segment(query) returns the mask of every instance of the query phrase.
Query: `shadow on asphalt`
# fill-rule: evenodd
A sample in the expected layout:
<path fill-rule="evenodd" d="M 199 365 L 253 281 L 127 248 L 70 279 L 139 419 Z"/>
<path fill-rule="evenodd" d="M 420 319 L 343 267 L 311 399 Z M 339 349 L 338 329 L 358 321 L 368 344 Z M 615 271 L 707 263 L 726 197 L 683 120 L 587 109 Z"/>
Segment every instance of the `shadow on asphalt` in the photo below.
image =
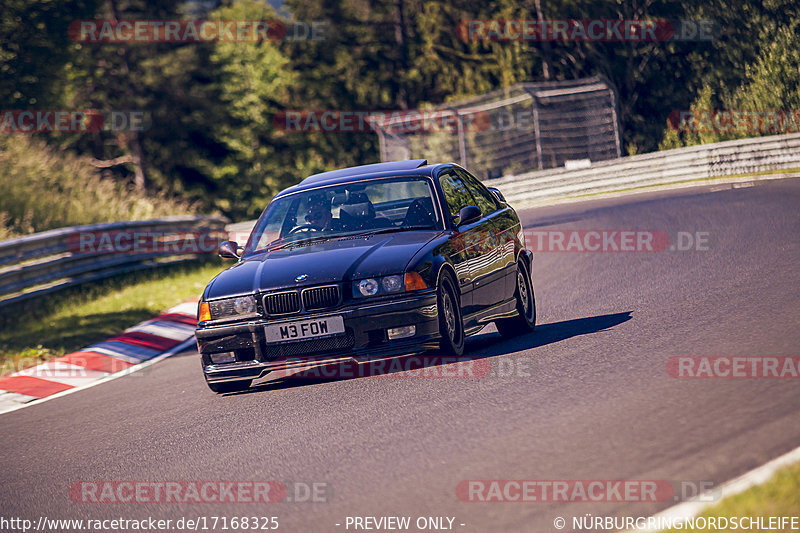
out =
<path fill-rule="evenodd" d="M 505 340 L 497 333 L 481 334 L 467 339 L 466 354 L 460 357 L 448 356 L 433 352 L 429 354 L 401 356 L 362 364 L 349 362 L 318 367 L 283 378 L 254 385 L 243 391 L 223 394 L 227 396 L 252 393 L 370 377 L 423 377 L 438 378 L 467 377 L 481 378 L 491 367 L 491 359 L 554 343 L 578 336 L 607 330 L 631 319 L 631 311 L 600 315 L 538 325 L 534 332 Z M 461 370 L 456 366 L 445 365 L 461 365 Z"/>
<path fill-rule="evenodd" d="M 499 334 L 484 334 L 469 338 L 467 347 L 470 352 L 481 351 L 480 357 L 491 357 L 543 346 L 581 335 L 599 332 L 614 327 L 631 319 L 631 311 L 601 315 L 544 324 L 538 324 L 533 332 L 525 335 L 504 340 Z"/>

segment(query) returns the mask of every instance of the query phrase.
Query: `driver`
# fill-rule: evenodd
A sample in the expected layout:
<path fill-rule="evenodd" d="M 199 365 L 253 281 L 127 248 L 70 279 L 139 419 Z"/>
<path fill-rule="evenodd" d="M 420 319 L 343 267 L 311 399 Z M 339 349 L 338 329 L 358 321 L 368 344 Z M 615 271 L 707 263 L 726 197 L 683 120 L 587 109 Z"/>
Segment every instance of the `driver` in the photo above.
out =
<path fill-rule="evenodd" d="M 331 213 L 330 204 L 324 196 L 316 196 L 309 198 L 307 210 L 305 217 L 306 222 L 315 230 L 322 231 L 336 229 L 336 225 Z"/>

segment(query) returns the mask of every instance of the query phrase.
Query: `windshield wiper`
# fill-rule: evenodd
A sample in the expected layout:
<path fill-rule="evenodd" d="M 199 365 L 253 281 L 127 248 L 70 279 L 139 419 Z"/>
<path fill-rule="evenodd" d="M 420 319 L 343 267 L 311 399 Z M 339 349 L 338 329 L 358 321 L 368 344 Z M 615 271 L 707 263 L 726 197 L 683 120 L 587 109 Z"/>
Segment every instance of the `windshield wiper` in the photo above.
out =
<path fill-rule="evenodd" d="M 294 241 L 287 242 L 277 246 L 273 248 L 267 248 L 268 251 L 275 251 L 287 248 L 298 246 L 303 246 L 309 244 L 321 242 L 326 241 L 337 238 L 337 236 L 332 236 L 329 235 L 325 236 L 320 236 Z"/>
<path fill-rule="evenodd" d="M 268 248 L 269 251 L 274 251 L 286 248 L 298 246 L 303 246 L 316 243 L 325 242 L 342 238 L 352 237 L 358 233 L 347 233 L 345 234 L 322 235 L 284 243 L 274 248 Z"/>
<path fill-rule="evenodd" d="M 293 247 L 305 246 L 311 244 L 330 241 L 331 240 L 358 237 L 367 237 L 373 235 L 398 232 L 416 230 L 434 230 L 436 229 L 426 225 L 419 225 L 415 226 L 406 226 L 381 228 L 360 232 L 352 232 L 343 234 L 318 236 L 300 240 L 282 243 L 274 247 L 267 246 L 263 251 L 271 252 Z"/>
<path fill-rule="evenodd" d="M 417 230 L 436 230 L 428 225 L 416 225 L 414 226 L 405 226 L 393 227 L 381 228 L 367 231 L 363 233 L 358 234 L 358 236 L 364 236 L 397 232 Z"/>

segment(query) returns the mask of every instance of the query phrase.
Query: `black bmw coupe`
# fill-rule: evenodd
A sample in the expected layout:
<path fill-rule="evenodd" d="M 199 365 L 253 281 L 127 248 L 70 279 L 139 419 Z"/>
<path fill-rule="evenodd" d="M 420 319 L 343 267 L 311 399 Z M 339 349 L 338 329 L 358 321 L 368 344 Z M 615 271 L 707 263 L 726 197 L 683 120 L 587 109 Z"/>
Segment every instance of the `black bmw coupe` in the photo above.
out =
<path fill-rule="evenodd" d="M 533 254 L 526 249 L 520 219 L 498 190 L 487 187 L 460 166 L 450 163 L 428 165 L 427 160 L 409 160 L 360 166 L 313 175 L 275 196 L 258 220 L 243 250 L 231 241 L 221 242 L 219 254 L 239 261 L 215 277 L 206 287 L 199 304 L 196 338 L 207 385 L 217 393 L 246 389 L 256 378 L 282 376 L 295 369 L 344 361 L 368 362 L 375 359 L 434 350 L 458 357 L 464 353 L 465 339 L 493 321 L 502 335 L 513 335 L 534 330 L 536 313 L 531 272 Z"/>

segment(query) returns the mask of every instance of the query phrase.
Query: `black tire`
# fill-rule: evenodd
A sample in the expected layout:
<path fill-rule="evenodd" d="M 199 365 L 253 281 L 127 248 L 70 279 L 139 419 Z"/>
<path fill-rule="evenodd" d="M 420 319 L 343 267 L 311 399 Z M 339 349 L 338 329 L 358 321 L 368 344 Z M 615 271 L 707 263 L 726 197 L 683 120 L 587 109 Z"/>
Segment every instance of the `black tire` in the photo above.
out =
<path fill-rule="evenodd" d="M 237 381 L 213 383 L 206 382 L 210 390 L 218 394 L 242 391 L 250 387 L 252 380 L 241 380 Z"/>
<path fill-rule="evenodd" d="M 442 274 L 437 291 L 437 306 L 439 318 L 439 328 L 441 337 L 440 346 L 442 353 L 459 357 L 464 354 L 465 339 L 463 321 L 455 283 L 451 274 L 446 271 Z"/>
<path fill-rule="evenodd" d="M 535 329 L 536 317 L 536 307 L 533 287 L 529 273 L 524 261 L 520 260 L 517 265 L 515 295 L 517 307 L 517 315 L 513 317 L 504 319 L 497 320 L 495 323 L 500 334 L 505 337 L 510 337 L 530 332 Z"/>

